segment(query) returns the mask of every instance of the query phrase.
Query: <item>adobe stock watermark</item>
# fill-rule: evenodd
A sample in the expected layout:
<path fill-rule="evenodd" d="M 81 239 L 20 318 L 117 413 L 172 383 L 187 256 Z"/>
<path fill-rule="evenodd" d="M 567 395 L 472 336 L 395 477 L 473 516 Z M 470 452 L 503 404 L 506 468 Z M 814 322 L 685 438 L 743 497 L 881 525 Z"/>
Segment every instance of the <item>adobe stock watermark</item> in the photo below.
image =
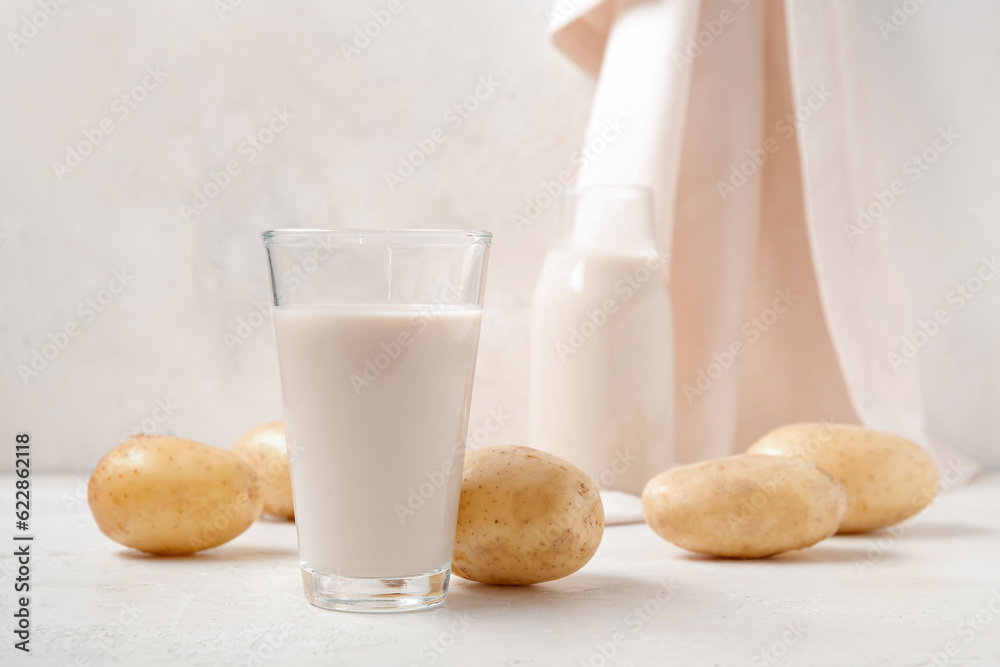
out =
<path fill-rule="evenodd" d="M 349 380 L 357 396 L 361 395 L 363 391 L 380 378 L 383 372 L 387 370 L 395 361 L 399 359 L 414 342 L 416 335 L 415 331 L 405 329 L 399 331 L 395 338 L 388 341 L 380 341 L 379 346 L 380 351 L 365 358 L 363 365 L 363 369 L 350 375 Z"/>
<path fill-rule="evenodd" d="M 888 40 L 890 36 L 903 28 L 909 21 L 914 16 L 927 4 L 928 0 L 903 0 L 899 2 L 892 3 L 892 10 L 887 17 L 881 17 L 876 21 L 876 25 L 884 40 Z"/>
<path fill-rule="evenodd" d="M 251 494 L 246 491 L 240 491 L 234 499 L 224 505 L 211 518 L 204 521 L 198 534 L 189 536 L 187 540 L 192 551 L 199 551 L 218 545 L 218 535 L 227 531 L 235 519 L 245 519 L 247 510 L 252 504 Z M 257 480 L 262 484 L 262 480 Z"/>
<path fill-rule="evenodd" d="M 692 65 L 694 61 L 713 45 L 718 38 L 723 34 L 728 26 L 736 22 L 737 18 L 736 12 L 730 8 L 724 8 L 719 13 L 717 17 L 703 20 L 696 34 L 692 37 L 688 37 L 682 50 L 674 53 L 672 59 L 678 70 L 682 70 L 686 67 Z M 750 0 L 730 0 L 739 12 L 745 11 L 750 6 Z"/>
<path fill-rule="evenodd" d="M 510 418 L 510 415 L 505 410 L 503 406 L 490 409 L 482 424 L 477 426 L 469 431 L 466 441 L 466 453 L 470 452 L 488 445 L 493 435 L 500 431 Z"/>
<path fill-rule="evenodd" d="M 580 0 L 558 0 L 545 14 L 548 24 L 550 30 L 554 28 L 561 23 L 570 17 L 583 6 Z"/>
<path fill-rule="evenodd" d="M 84 128 L 81 133 L 83 138 L 75 143 L 66 145 L 63 163 L 55 159 L 52 163 L 53 172 L 59 182 L 83 164 L 84 160 L 94 152 L 118 127 L 116 122 L 123 122 L 128 119 L 141 103 L 145 101 L 151 92 L 158 89 L 168 74 L 161 69 L 159 65 L 150 65 L 145 68 L 143 77 L 137 84 L 115 98 L 110 105 L 110 115 L 102 118 L 97 122 L 95 127 Z"/>
<path fill-rule="evenodd" d="M 105 311 L 132 282 L 136 276 L 130 274 L 128 268 L 111 271 L 111 278 L 105 286 L 85 298 L 78 303 L 75 311 L 78 317 L 69 319 L 61 326 L 46 336 L 48 340 L 39 347 L 32 348 L 29 359 L 24 363 L 17 364 L 16 369 L 25 387 L 48 368 L 71 343 L 78 336 L 96 319 L 99 314 Z"/>
<path fill-rule="evenodd" d="M 949 307 L 937 308 L 931 317 L 926 319 L 918 319 L 917 324 L 918 329 L 903 337 L 899 349 L 887 353 L 887 360 L 894 371 L 912 362 L 922 350 L 938 335 L 945 325 L 951 322 L 952 314 L 961 310 L 979 294 L 984 288 L 1000 271 L 1000 259 L 994 254 L 990 256 L 983 256 L 977 268 L 969 277 L 955 285 L 946 295 L 946 301 Z"/>
<path fill-rule="evenodd" d="M 428 136 L 413 141 L 415 149 L 397 156 L 397 168 L 392 171 L 386 170 L 383 175 L 387 186 L 391 192 L 413 175 L 449 138 L 451 134 L 461 128 L 484 103 L 492 97 L 503 83 L 491 75 L 487 76 L 480 76 L 476 86 L 471 93 L 452 105 L 443 113 L 442 118 L 447 127 L 437 127 L 431 130 Z"/>
<path fill-rule="evenodd" d="M 572 502 L 564 511 L 552 517 L 550 523 L 543 528 L 536 528 L 534 546 L 539 551 L 544 551 L 559 543 L 569 534 L 580 526 L 592 509 L 583 495 L 574 494 Z M 627 449 L 624 451 L 614 450 L 614 459 L 607 469 L 592 478 L 598 490 L 605 489 L 612 487 L 620 476 L 624 475 L 639 459 Z"/>
<path fill-rule="evenodd" d="M 332 257 L 336 244 L 333 235 L 321 240 L 310 256 L 304 257 L 282 273 L 277 288 L 277 299 L 279 303 L 284 303 L 289 294 L 293 293 L 314 276 L 321 265 Z M 262 299 L 253 302 L 248 314 L 237 318 L 233 327 L 223 332 L 222 337 L 228 351 L 233 353 L 246 342 L 272 318 L 272 305 L 268 299 Z"/>
<path fill-rule="evenodd" d="M 632 466 L 639 461 L 639 457 L 633 455 L 629 449 L 623 450 L 614 450 L 614 460 L 609 467 L 603 471 L 593 479 L 598 489 L 608 489 L 612 487 L 620 477 L 627 473 Z"/>
<path fill-rule="evenodd" d="M 753 667 L 771 667 L 772 665 L 785 664 L 785 659 L 791 647 L 797 645 L 805 633 L 800 620 L 786 621 L 786 629 L 780 638 L 752 656 L 749 665 Z"/>
<path fill-rule="evenodd" d="M 572 503 L 565 510 L 551 518 L 550 523 L 543 528 L 536 528 L 534 548 L 538 551 L 544 551 L 561 542 L 574 530 L 580 526 L 581 522 L 592 509 L 585 501 L 584 496 L 574 493 Z"/>
<path fill-rule="evenodd" d="M 901 166 L 902 176 L 893 179 L 885 189 L 873 191 L 872 199 L 867 205 L 858 208 L 855 223 L 845 223 L 842 230 L 852 244 L 879 221 L 886 213 L 908 190 L 907 183 L 916 183 L 939 160 L 942 155 L 950 150 L 961 136 L 949 126 L 937 128 L 934 140 L 922 150 L 910 156 Z"/>
<path fill-rule="evenodd" d="M 65 512 L 69 513 L 80 507 L 86 507 L 88 503 L 88 487 L 89 477 L 77 478 L 75 487 L 72 492 L 64 492 L 60 498 Z M 97 462 L 94 462 L 90 467 L 96 470 Z"/>
<path fill-rule="evenodd" d="M 442 462 L 438 469 L 424 473 L 424 479 L 418 484 L 407 489 L 407 496 L 404 503 L 395 503 L 392 508 L 400 524 L 404 524 L 411 517 L 421 510 L 430 499 L 447 484 L 452 475 L 463 472 L 450 458 Z M 502 407 L 490 409 L 482 425 L 470 431 L 465 444 L 466 453 L 485 446 L 489 441 L 507 422 L 510 417 Z"/>
<path fill-rule="evenodd" d="M 230 14 L 243 5 L 244 0 L 213 0 L 213 8 L 220 22 L 224 21 L 227 17 Z"/>
<path fill-rule="evenodd" d="M 409 487 L 406 503 L 394 503 L 393 510 L 399 523 L 403 525 L 411 517 L 416 515 L 424 506 L 440 489 L 448 484 L 451 477 L 457 473 L 461 475 L 461 470 L 450 457 L 442 462 L 438 469 L 424 472 L 424 480 L 417 485 Z"/>
<path fill-rule="evenodd" d="M 202 522 L 201 531 L 196 535 L 188 536 L 188 545 L 194 551 L 200 551 L 208 548 L 218 542 L 218 535 L 228 530 L 234 520 L 246 518 L 246 510 L 251 504 L 250 494 L 242 490 L 235 498 L 218 509 L 212 517 Z M 258 475 L 257 484 L 255 488 L 258 494 L 262 493 L 263 488 L 273 479 L 285 470 L 277 461 L 272 461 L 264 472 Z M 307 447 L 290 439 L 286 439 L 286 447 L 288 454 L 288 463 L 293 462 L 306 451 Z"/>
<path fill-rule="evenodd" d="M 629 641 L 633 637 L 639 634 L 645 625 L 664 610 L 676 593 L 674 579 L 666 581 L 661 581 L 659 587 L 653 595 L 641 604 L 628 611 L 624 617 L 622 623 L 624 627 L 611 633 L 606 639 L 595 642 L 593 652 L 586 658 L 582 658 L 577 663 L 579 667 L 609 667 L 617 663 L 615 659 L 619 652 Z"/>
<path fill-rule="evenodd" d="M 226 161 L 220 169 L 209 172 L 208 178 L 199 186 L 195 186 L 192 190 L 193 195 L 190 204 L 179 204 L 178 211 L 182 221 L 189 223 L 208 207 L 211 201 L 217 198 L 232 183 L 234 178 L 240 174 L 244 166 L 251 163 L 275 141 L 276 137 L 289 127 L 295 115 L 288 112 L 286 107 L 279 108 L 274 107 L 270 117 L 261 127 L 238 144 L 236 148 L 237 158 Z"/>
<path fill-rule="evenodd" d="M 61 13 L 63 7 L 69 4 L 72 0 L 36 0 L 39 10 L 26 15 L 22 16 L 17 32 L 8 31 L 7 38 L 13 52 L 17 54 L 46 27 L 47 27 L 54 18 Z"/>
<path fill-rule="evenodd" d="M 951 662 L 953 658 L 957 658 L 962 652 L 963 648 L 969 644 L 1000 618 L 1000 588 L 996 587 L 989 591 L 989 598 L 981 608 L 965 617 L 955 628 L 956 639 L 948 641 L 940 651 L 927 654 L 929 666 L 938 667 L 947 667 Z"/>
<path fill-rule="evenodd" d="M 568 356 L 578 353 L 610 321 L 616 317 L 622 307 L 641 291 L 643 287 L 651 281 L 662 280 L 662 272 L 670 255 L 661 250 L 647 258 L 645 262 L 625 274 L 611 286 L 612 295 L 586 311 L 578 324 L 571 326 L 566 339 L 555 342 L 554 347 L 560 361 L 565 362 Z"/>
<path fill-rule="evenodd" d="M 745 527 L 755 515 L 768 505 L 775 495 L 785 487 L 790 478 L 786 470 L 776 470 L 770 478 L 759 483 L 759 488 L 747 497 L 740 500 L 739 513 L 728 513 L 726 519 L 732 533 L 737 534 Z M 797 443 L 794 450 L 794 456 L 789 459 L 797 469 L 812 466 L 807 461 L 820 450 L 823 446 L 831 441 L 833 437 L 831 420 L 823 419 L 819 430 L 805 441 Z"/>
<path fill-rule="evenodd" d="M 405 7 L 401 0 L 389 0 L 383 8 L 372 10 L 369 14 L 371 19 L 360 25 L 355 25 L 350 42 L 341 41 L 339 47 L 347 63 L 351 63 L 353 59 L 360 55 L 393 21 L 395 17 L 401 13 Z"/>
<path fill-rule="evenodd" d="M 362 368 L 351 374 L 348 378 L 356 395 L 360 396 L 362 392 L 376 382 L 387 369 L 397 360 L 404 356 L 408 349 L 429 326 L 435 320 L 457 304 L 462 294 L 461 288 L 445 279 L 442 294 L 431 304 L 423 304 L 415 308 L 409 319 L 407 328 L 401 329 L 394 338 L 381 341 L 378 345 L 379 351 L 366 357 L 362 364 Z"/>
<path fill-rule="evenodd" d="M 241 490 L 236 498 L 218 509 L 210 519 L 206 519 L 202 524 L 200 532 L 196 535 L 188 537 L 189 546 L 194 551 L 200 551 L 216 544 L 218 535 L 228 530 L 234 520 L 245 518 L 246 510 L 251 505 L 251 494 Z M 255 489 L 258 495 L 262 494 L 264 488 L 274 479 L 285 470 L 277 461 L 271 461 L 263 473 L 259 473 Z M 298 458 L 308 447 L 286 438 L 286 447 L 288 459 L 290 464 Z"/>
<path fill-rule="evenodd" d="M 542 180 L 540 191 L 525 198 L 525 205 L 520 212 L 511 213 L 511 219 L 516 232 L 522 233 L 525 228 L 531 225 L 540 217 L 541 213 L 549 208 L 568 186 L 574 182 L 577 173 L 584 171 L 592 164 L 619 138 L 628 127 L 628 123 L 620 114 L 607 120 L 598 135 L 593 137 L 572 154 L 569 161 L 570 165 L 560 171 L 553 180 Z M 575 172 L 572 167 L 577 167 Z"/>
<path fill-rule="evenodd" d="M 271 302 L 265 298 L 253 303 L 252 309 L 244 316 L 238 317 L 232 330 L 228 330 L 223 333 L 223 341 L 231 354 L 252 336 L 257 330 L 271 319 Z"/>
<path fill-rule="evenodd" d="M 155 399 L 154 405 L 150 412 L 137 423 L 131 426 L 121 434 L 120 443 L 141 435 L 150 435 L 156 433 L 162 425 L 168 421 L 182 406 L 174 401 L 169 395 Z"/>
<path fill-rule="evenodd" d="M 292 614 L 292 620 L 286 620 L 280 623 L 277 628 L 267 633 L 258 639 L 251 645 L 243 664 L 247 667 L 261 667 L 271 661 L 301 626 L 308 620 L 310 611 L 305 604 L 295 605 Z"/>
<path fill-rule="evenodd" d="M 317 246 L 313 249 L 312 254 L 304 257 L 282 273 L 278 278 L 276 289 L 278 304 L 284 303 L 289 294 L 293 293 L 299 289 L 316 274 L 322 264 L 330 259 L 336 246 L 336 235 L 320 238 Z M 272 318 L 271 302 L 267 299 L 253 301 L 249 311 L 246 315 L 238 317 L 233 327 L 223 332 L 222 337 L 228 351 L 233 353 L 246 342 Z"/>
<path fill-rule="evenodd" d="M 704 395 L 746 352 L 749 346 L 755 343 L 777 322 L 781 315 L 787 312 L 801 296 L 793 294 L 790 288 L 775 290 L 776 296 L 770 307 L 766 308 L 759 314 L 743 322 L 740 328 L 741 339 L 733 340 L 723 351 L 713 353 L 712 357 L 713 361 L 704 368 L 699 368 L 693 383 L 685 383 L 682 388 L 686 400 L 692 405 L 695 399 Z"/>
<path fill-rule="evenodd" d="M 278 458 L 271 458 L 267 463 L 266 467 L 257 470 L 258 476 L 257 487 L 262 495 L 269 485 L 288 474 L 289 469 Z M 288 438 L 286 433 L 285 443 L 286 447 L 286 453 L 289 465 L 296 461 L 302 453 L 308 450 L 308 446 L 304 445 L 299 441 L 293 441 Z"/>
<path fill-rule="evenodd" d="M 922 520 L 925 515 L 921 512 L 913 515 L 901 522 L 885 528 L 870 541 L 864 557 L 856 557 L 853 562 L 859 574 L 864 575 L 869 568 L 884 558 L 913 525 Z M 926 508 L 940 499 L 941 495 L 964 480 L 973 469 L 960 459 L 949 460 L 946 470 L 941 471 L 940 479 L 936 484 L 920 490 L 911 500 L 912 506 Z"/>
<path fill-rule="evenodd" d="M 717 180 L 715 185 L 720 198 L 724 202 L 758 174 L 772 155 L 780 151 L 784 142 L 792 138 L 795 132 L 811 120 L 815 114 L 821 110 L 834 94 L 823 85 L 812 85 L 809 90 L 809 94 L 803 103 L 798 105 L 790 112 L 775 121 L 774 130 L 783 141 L 780 141 L 773 135 L 767 137 L 759 148 L 746 150 L 747 158 L 738 164 L 731 165 L 729 177 L 725 180 Z"/>
<path fill-rule="evenodd" d="M 410 663 L 409 667 L 417 667 L 421 664 L 431 665 L 435 663 L 450 649 L 455 645 L 458 641 L 472 626 L 467 612 L 453 613 L 454 619 L 449 626 L 435 637 L 425 642 L 420 648 L 417 653 L 421 661 L 420 663 Z"/>

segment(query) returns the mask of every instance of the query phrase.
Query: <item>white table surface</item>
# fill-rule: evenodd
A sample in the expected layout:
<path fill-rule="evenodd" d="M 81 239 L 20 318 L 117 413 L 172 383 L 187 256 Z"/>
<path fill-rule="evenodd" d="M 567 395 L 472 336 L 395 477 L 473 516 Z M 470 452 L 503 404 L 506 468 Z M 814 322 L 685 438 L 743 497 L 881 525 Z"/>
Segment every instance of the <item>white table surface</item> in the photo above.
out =
<path fill-rule="evenodd" d="M 1000 665 L 1000 474 L 993 473 L 946 495 L 900 532 L 834 538 L 807 550 L 759 561 L 717 560 L 688 554 L 659 539 L 646 525 L 609 526 L 597 555 L 581 571 L 561 581 L 530 587 L 489 587 L 454 578 L 446 604 L 435 610 L 405 614 L 377 615 L 323 611 L 309 607 L 302 596 L 293 524 L 261 520 L 233 542 L 195 557 L 160 559 L 126 550 L 100 534 L 86 506 L 84 477 L 38 476 L 33 477 L 32 656 L 13 650 L 12 620 L 14 564 L 7 546 L 0 564 L 0 607 L 4 619 L 0 664 L 67 665 L 473 665 L 477 666 L 578 665 L 806 665 L 825 666 L 868 665 Z M 13 479 L 0 476 L 1 493 L 11 504 Z M 13 546 L 13 516 L 1 539 Z"/>

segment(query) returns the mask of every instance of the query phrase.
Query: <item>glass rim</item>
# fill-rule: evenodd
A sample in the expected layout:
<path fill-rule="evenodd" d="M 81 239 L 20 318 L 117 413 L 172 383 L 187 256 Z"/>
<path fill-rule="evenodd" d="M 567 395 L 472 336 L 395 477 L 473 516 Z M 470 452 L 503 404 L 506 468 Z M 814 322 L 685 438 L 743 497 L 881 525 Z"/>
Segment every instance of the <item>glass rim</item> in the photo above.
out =
<path fill-rule="evenodd" d="M 466 246 L 492 242 L 492 232 L 480 230 L 432 229 L 386 229 L 340 228 L 329 229 L 315 228 L 274 228 L 261 231 L 261 238 L 265 244 L 276 243 L 283 245 L 310 245 L 318 240 L 327 245 L 342 243 L 353 245 L 363 245 L 367 242 L 374 244 L 404 244 L 408 243 L 421 246 Z"/>

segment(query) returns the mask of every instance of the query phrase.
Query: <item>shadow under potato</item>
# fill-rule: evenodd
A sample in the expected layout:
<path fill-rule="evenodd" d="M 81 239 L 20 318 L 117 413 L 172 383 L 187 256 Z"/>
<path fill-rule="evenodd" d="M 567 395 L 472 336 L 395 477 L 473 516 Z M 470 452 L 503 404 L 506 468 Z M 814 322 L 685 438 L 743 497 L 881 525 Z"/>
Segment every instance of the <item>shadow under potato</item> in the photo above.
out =
<path fill-rule="evenodd" d="M 215 561 L 244 561 L 282 558 L 292 558 L 297 560 L 298 552 L 294 545 L 287 548 L 232 546 L 224 544 L 217 547 L 191 554 L 179 555 L 156 555 L 132 549 L 123 550 L 116 553 L 118 557 L 135 560 L 183 561 L 188 560 Z"/>
<path fill-rule="evenodd" d="M 838 539 L 845 540 L 869 540 L 887 537 L 898 540 L 915 539 L 935 539 L 977 536 L 996 533 L 977 526 L 966 524 L 958 524 L 915 522 L 909 525 L 905 522 L 902 524 L 870 532 L 840 535 L 834 536 Z"/>
<path fill-rule="evenodd" d="M 774 555 L 769 557 L 745 559 L 715 556 L 693 553 L 684 553 L 679 557 L 684 560 L 703 562 L 717 562 L 721 564 L 732 563 L 736 567 L 746 564 L 769 565 L 767 564 L 781 565 L 807 563 L 853 563 L 860 559 L 866 559 L 868 552 L 867 548 L 847 548 L 821 544 L 820 545 Z M 891 554 L 886 554 L 884 559 L 891 558 Z"/>
<path fill-rule="evenodd" d="M 578 609 L 580 605 L 605 600 L 612 596 L 620 600 L 634 599 L 635 603 L 647 600 L 661 589 L 650 582 L 630 578 L 577 572 L 563 579 L 544 583 L 520 586 L 488 584 L 452 577 L 447 602 L 448 607 L 455 611 L 484 612 L 494 613 L 508 605 L 520 611 L 529 608 L 540 608 L 550 612 Z M 675 583 L 670 581 L 671 595 L 675 594 Z"/>

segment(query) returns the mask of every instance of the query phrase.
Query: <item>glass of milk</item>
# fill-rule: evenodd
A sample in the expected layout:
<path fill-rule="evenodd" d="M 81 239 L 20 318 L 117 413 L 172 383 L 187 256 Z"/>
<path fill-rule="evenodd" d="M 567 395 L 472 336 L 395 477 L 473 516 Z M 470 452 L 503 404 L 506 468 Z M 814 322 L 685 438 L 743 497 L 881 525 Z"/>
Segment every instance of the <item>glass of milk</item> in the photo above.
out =
<path fill-rule="evenodd" d="M 276 229 L 263 232 L 272 289 L 274 323 L 283 397 L 299 552 L 306 598 L 320 608 L 356 611 L 422 610 L 442 603 L 448 589 L 491 234 L 485 232 L 418 230 L 399 231 Z"/>

